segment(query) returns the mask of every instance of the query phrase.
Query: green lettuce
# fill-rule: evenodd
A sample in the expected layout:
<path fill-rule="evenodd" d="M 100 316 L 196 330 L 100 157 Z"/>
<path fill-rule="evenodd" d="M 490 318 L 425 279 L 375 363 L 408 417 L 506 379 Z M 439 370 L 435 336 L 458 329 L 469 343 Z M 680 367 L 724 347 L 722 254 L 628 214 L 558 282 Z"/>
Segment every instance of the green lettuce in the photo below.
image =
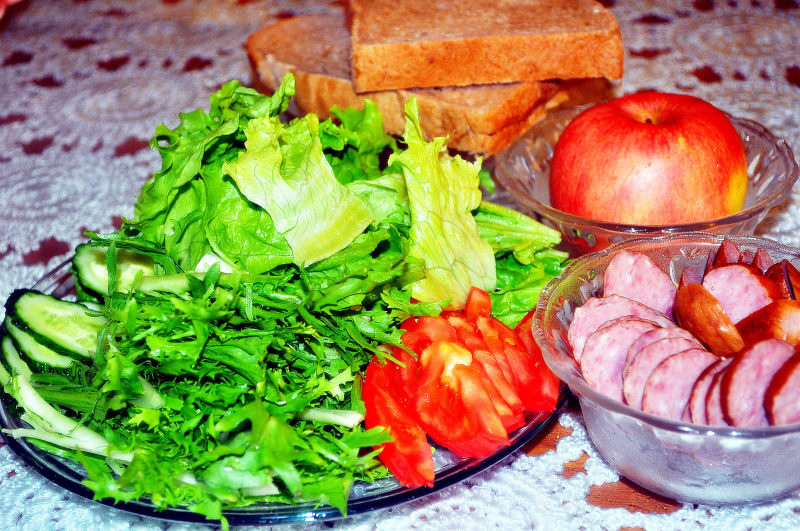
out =
<path fill-rule="evenodd" d="M 247 137 L 245 148 L 235 161 L 223 163 L 222 172 L 231 176 L 245 197 L 268 212 L 276 229 L 290 244 L 295 264 L 307 266 L 331 255 L 344 248 L 363 232 L 372 221 L 372 216 L 361 200 L 337 180 L 330 165 L 324 155 L 319 136 L 319 123 L 316 115 L 308 114 L 285 125 L 276 117 L 268 116 L 250 121 L 244 132 Z"/>
<path fill-rule="evenodd" d="M 295 91 L 294 77 L 288 74 L 273 96 L 266 96 L 235 81 L 228 82 L 210 98 L 210 109 L 208 113 L 200 109 L 180 115 L 180 124 L 173 130 L 162 124 L 157 127 L 150 146 L 160 151 L 162 166 L 143 187 L 135 204 L 133 220 L 125 220 L 123 232 L 140 234 L 144 239 L 164 247 L 170 257 L 184 270 L 192 270 L 199 260 L 214 247 L 223 248 L 231 246 L 230 238 L 218 232 L 223 228 L 217 223 L 209 229 L 208 221 L 212 218 L 222 223 L 224 219 L 261 218 L 257 214 L 241 215 L 251 207 L 246 199 L 229 190 L 220 173 L 223 162 L 233 159 L 244 147 L 245 138 L 242 131 L 252 119 L 278 115 L 285 111 Z M 277 247 L 277 255 L 284 256 L 289 248 L 279 235 L 265 234 L 266 229 L 251 224 L 245 229 L 235 229 L 239 236 L 256 236 L 256 242 L 237 239 L 232 255 L 223 257 L 245 270 L 251 260 L 243 259 L 252 247 L 263 256 L 266 240 Z M 286 259 L 260 260 L 267 264 L 284 263 Z M 224 196 L 225 208 L 215 201 Z M 269 266 L 261 264 L 259 270 Z M 215 212 L 206 212 L 207 207 Z M 207 181 L 214 181 L 210 187 Z"/>
<path fill-rule="evenodd" d="M 488 291 L 494 290 L 496 281 L 494 254 L 490 245 L 480 238 L 472 211 L 480 205 L 482 196 L 479 186 L 480 159 L 472 164 L 458 156 L 449 156 L 443 136 L 426 143 L 420 124 L 416 100 L 412 99 L 405 105 L 406 127 L 404 138 L 408 149 L 393 154 L 388 161 L 400 163 L 404 172 L 412 219 L 410 231 L 411 255 L 423 260 L 426 266 L 426 276 L 412 286 L 412 294 L 417 300 L 430 302 L 449 298 L 451 307 L 462 308 L 472 285 Z"/>

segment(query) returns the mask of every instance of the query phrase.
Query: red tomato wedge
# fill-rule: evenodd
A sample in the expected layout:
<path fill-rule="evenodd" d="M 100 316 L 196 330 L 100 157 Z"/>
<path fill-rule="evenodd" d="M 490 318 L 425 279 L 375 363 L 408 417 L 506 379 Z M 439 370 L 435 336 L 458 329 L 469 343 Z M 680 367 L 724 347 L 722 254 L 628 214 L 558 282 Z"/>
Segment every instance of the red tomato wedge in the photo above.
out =
<path fill-rule="evenodd" d="M 491 300 L 489 294 L 485 291 L 476 287 L 472 287 L 465 302 L 464 317 L 469 321 L 474 323 L 478 317 L 490 317 L 491 311 Z"/>
<path fill-rule="evenodd" d="M 366 423 L 368 428 L 379 425 L 387 426 L 395 442 L 384 444 L 380 459 L 402 484 L 409 486 L 430 485 L 433 477 L 430 449 L 425 436 L 460 456 L 482 458 L 509 444 L 509 434 L 526 424 L 525 412 L 546 412 L 555 410 L 561 383 L 557 377 L 548 369 L 531 334 L 531 312 L 513 329 L 490 316 L 491 300 L 487 292 L 472 287 L 464 311 L 447 311 L 436 317 L 414 317 L 403 322 L 403 345 L 416 354 L 416 358 L 400 348 L 393 348 L 394 357 L 404 365 L 390 362 L 382 366 L 374 359 L 367 370 L 364 385 L 364 400 L 367 410 Z"/>
<path fill-rule="evenodd" d="M 382 366 L 376 359 L 369 364 L 365 375 L 362 396 L 366 408 L 365 425 L 367 429 L 377 426 L 386 427 L 394 441 L 382 444 L 382 450 L 378 456 L 380 460 L 392 473 L 401 484 L 407 487 L 433 486 L 435 473 L 432 450 L 425 433 L 419 425 L 413 413 L 408 411 L 403 397 L 398 395 L 397 383 L 402 381 L 402 368 L 391 361 Z M 415 362 L 407 353 L 399 351 Z"/>
<path fill-rule="evenodd" d="M 417 388 L 415 405 L 421 426 L 436 443 L 446 447 L 462 457 L 485 457 L 500 447 L 509 444 L 507 433 L 495 407 L 487 392 L 479 370 L 472 366 L 472 354 L 464 347 L 453 341 L 438 340 L 423 351 L 420 357 L 421 370 Z"/>
<path fill-rule="evenodd" d="M 515 390 L 504 374 L 500 364 L 495 356 L 485 350 L 475 350 L 473 354 L 473 363 L 480 374 L 487 392 L 507 432 L 512 432 L 525 424 L 523 403 Z"/>
<path fill-rule="evenodd" d="M 521 343 L 526 349 L 528 356 L 528 364 L 532 366 L 533 370 L 536 375 L 539 382 L 539 400 L 537 403 L 540 411 L 553 411 L 557 407 L 558 399 L 561 388 L 561 381 L 549 368 L 545 362 L 540 348 L 533 338 L 532 333 L 532 320 L 534 311 L 532 309 L 516 326 L 514 330 Z"/>
<path fill-rule="evenodd" d="M 416 353 L 419 354 L 432 343 L 437 340 L 445 339 L 454 341 L 457 340 L 457 335 L 455 330 L 448 321 L 440 317 L 423 316 L 419 317 L 406 319 L 400 327 L 406 330 L 402 337 L 404 345 Z"/>

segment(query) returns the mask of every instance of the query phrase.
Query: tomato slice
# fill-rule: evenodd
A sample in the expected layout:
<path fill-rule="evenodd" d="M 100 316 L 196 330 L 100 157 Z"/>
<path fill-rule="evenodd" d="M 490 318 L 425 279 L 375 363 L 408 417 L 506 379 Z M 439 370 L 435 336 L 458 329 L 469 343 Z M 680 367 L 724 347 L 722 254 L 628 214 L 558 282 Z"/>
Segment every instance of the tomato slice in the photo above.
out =
<path fill-rule="evenodd" d="M 468 295 L 465 305 L 464 311 L 464 315 L 467 320 L 473 323 L 477 320 L 478 317 L 489 317 L 491 313 L 491 300 L 489 295 L 485 290 L 472 286 Z"/>
<path fill-rule="evenodd" d="M 366 371 L 362 394 L 366 409 L 365 425 L 368 429 L 378 426 L 384 426 L 393 438 L 392 442 L 384 443 L 378 458 L 396 478 L 405 487 L 433 486 L 435 471 L 431 448 L 425 433 L 416 420 L 415 415 L 409 411 L 403 399 L 404 388 L 395 386 L 403 374 L 403 369 L 394 362 L 388 362 L 382 366 L 375 358 L 369 365 Z M 405 351 L 399 350 L 415 364 L 416 362 Z"/>
<path fill-rule="evenodd" d="M 540 374 L 541 370 L 537 365 L 536 353 L 541 359 L 541 353 L 537 346 L 533 353 L 527 351 L 524 345 L 524 341 L 517 336 L 513 330 L 497 320 L 484 318 L 479 318 L 476 324 L 482 336 L 492 352 L 503 353 L 510 368 L 512 383 L 523 403 L 525 411 L 554 411 L 557 401 L 558 389 L 553 396 L 551 386 L 551 375 L 543 380 Z"/>
<path fill-rule="evenodd" d="M 507 432 L 511 433 L 525 424 L 523 403 L 513 386 L 503 373 L 501 366 L 497 358 L 502 356 L 495 356 L 485 350 L 474 350 L 473 355 L 473 364 L 479 372 L 489 396 Z"/>
<path fill-rule="evenodd" d="M 379 458 L 404 486 L 433 485 L 434 470 L 431 450 L 427 437 L 463 457 L 483 458 L 509 443 L 509 433 L 525 425 L 525 411 L 553 411 L 556 406 L 561 383 L 545 364 L 540 351 L 531 334 L 532 311 L 513 330 L 490 316 L 491 302 L 488 292 L 473 287 L 463 311 L 447 311 L 436 317 L 427 316 L 410 318 L 403 322 L 403 344 L 417 356 L 395 346 L 392 354 L 400 364 L 392 362 L 381 365 L 374 359 L 367 368 L 363 393 L 367 414 L 365 420 L 366 427 L 385 426 L 393 438 L 392 442 L 383 445 Z"/>
<path fill-rule="evenodd" d="M 472 366 L 472 355 L 464 346 L 452 341 L 439 340 L 431 344 L 420 356 L 421 369 L 416 394 L 416 409 L 421 426 L 435 442 L 448 448 L 459 456 L 481 458 L 489 455 L 502 446 L 509 444 L 508 436 L 501 419 L 485 387 L 479 370 Z"/>
<path fill-rule="evenodd" d="M 440 316 L 421 316 L 419 317 L 406 319 L 401 325 L 405 332 L 402 337 L 403 344 L 416 353 L 420 353 L 432 343 L 437 340 L 444 339 L 456 341 L 457 336 L 455 331 L 450 323 L 445 319 Z"/>
<path fill-rule="evenodd" d="M 530 352 L 539 348 L 532 335 L 532 321 L 534 310 L 530 310 L 515 327 L 514 331 L 526 350 Z"/>
<path fill-rule="evenodd" d="M 553 411 L 557 406 L 559 396 L 562 384 L 560 379 L 550 369 L 545 362 L 540 348 L 532 336 L 532 318 L 535 310 L 531 310 L 517 325 L 514 330 L 519 339 L 521 344 L 525 347 L 529 356 L 529 364 L 532 368 L 539 381 L 540 400 L 539 404 L 541 409 L 538 411 Z"/>
<path fill-rule="evenodd" d="M 466 348 L 472 352 L 479 350 L 487 350 L 488 348 L 475 327 L 474 323 L 467 320 L 461 312 L 449 312 L 441 314 L 451 325 L 455 331 L 458 339 Z"/>

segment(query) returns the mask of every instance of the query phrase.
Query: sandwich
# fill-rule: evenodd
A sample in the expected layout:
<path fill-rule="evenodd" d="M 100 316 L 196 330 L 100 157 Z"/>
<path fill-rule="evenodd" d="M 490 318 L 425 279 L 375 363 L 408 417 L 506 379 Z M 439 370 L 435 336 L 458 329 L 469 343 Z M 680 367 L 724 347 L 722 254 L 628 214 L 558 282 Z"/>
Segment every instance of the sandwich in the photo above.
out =
<path fill-rule="evenodd" d="M 606 99 L 611 87 L 602 76 L 586 80 L 584 76 L 548 80 L 482 83 L 464 86 L 416 87 L 358 92 L 355 86 L 352 67 L 353 51 L 350 26 L 357 11 L 346 13 L 341 9 L 322 14 L 301 15 L 281 20 L 250 35 L 245 44 L 260 90 L 274 92 L 287 72 L 293 72 L 296 82 L 296 94 L 290 109 L 292 113 L 314 112 L 324 119 L 330 117 L 330 108 L 362 107 L 364 98 L 373 101 L 382 115 L 386 132 L 400 136 L 405 128 L 404 104 L 413 97 L 417 99 L 422 127 L 427 138 L 447 136 L 447 145 L 454 150 L 482 155 L 490 155 L 503 149 L 552 109 L 566 104 L 573 105 L 587 99 Z M 298 38 L 311 34 L 314 38 Z"/>

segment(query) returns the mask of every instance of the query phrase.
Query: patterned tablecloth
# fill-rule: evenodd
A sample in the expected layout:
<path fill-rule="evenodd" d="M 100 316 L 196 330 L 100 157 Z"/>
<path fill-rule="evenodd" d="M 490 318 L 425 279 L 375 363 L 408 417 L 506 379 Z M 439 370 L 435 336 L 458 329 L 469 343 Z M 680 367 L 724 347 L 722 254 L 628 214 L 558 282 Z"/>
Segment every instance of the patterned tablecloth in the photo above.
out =
<path fill-rule="evenodd" d="M 246 35 L 270 22 L 293 14 L 329 10 L 327 3 L 311 0 L 26 0 L 9 8 L 0 25 L 0 299 L 4 300 L 14 288 L 28 286 L 68 256 L 86 230 L 111 231 L 123 216 L 131 216 L 133 202 L 143 181 L 160 165 L 157 153 L 146 147 L 158 123 L 176 126 L 178 112 L 207 106 L 207 96 L 228 79 L 252 80 L 243 44 Z M 708 529 L 795 528 L 800 526 L 800 495 L 758 506 L 720 508 L 679 504 L 653 497 L 622 481 L 600 458 L 586 436 L 580 412 L 567 410 L 544 438 L 500 464 L 460 484 L 408 504 L 317 527 L 375 530 L 403 528 L 434 529 L 489 527 L 511 528 L 608 529 L 639 527 L 657 529 Z M 800 154 L 800 13 L 797 0 L 618 0 L 606 1 L 621 23 L 626 52 L 626 71 L 619 93 L 651 88 L 695 94 L 738 116 L 760 121 Z M 0 528 L 53 529 L 179 529 L 184 525 L 138 517 L 84 499 L 48 482 L 16 457 L 0 436 Z M 757 229 L 758 234 L 800 246 L 800 188 Z"/>

